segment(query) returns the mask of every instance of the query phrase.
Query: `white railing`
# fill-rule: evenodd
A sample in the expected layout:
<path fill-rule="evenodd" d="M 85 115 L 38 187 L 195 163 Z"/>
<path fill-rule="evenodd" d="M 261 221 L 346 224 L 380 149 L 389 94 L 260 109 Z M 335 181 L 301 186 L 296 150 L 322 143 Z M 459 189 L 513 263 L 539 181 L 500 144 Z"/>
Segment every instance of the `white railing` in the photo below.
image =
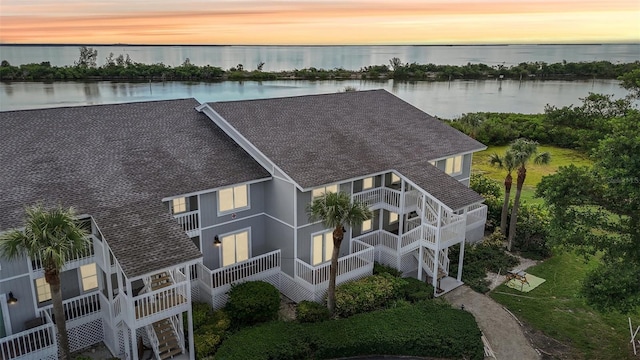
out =
<path fill-rule="evenodd" d="M 127 317 L 127 313 L 123 314 L 123 310 L 127 311 L 126 310 L 126 306 L 122 306 L 126 304 L 126 300 L 123 300 L 124 296 L 123 293 L 118 293 L 114 299 L 113 302 L 113 308 L 114 324 L 117 324 L 118 320 L 120 319 L 121 315 Z"/>
<path fill-rule="evenodd" d="M 199 210 L 187 212 L 184 213 L 174 214 L 174 217 L 182 227 L 185 232 L 190 236 L 197 236 L 199 233 Z"/>
<path fill-rule="evenodd" d="M 420 202 L 419 202 L 421 194 L 416 189 L 405 192 L 405 208 L 419 207 Z"/>
<path fill-rule="evenodd" d="M 213 270 L 210 270 L 200 263 L 197 268 L 198 277 L 208 288 L 213 289 L 245 280 L 264 272 L 276 269 L 280 269 L 281 263 L 281 250 L 276 250 L 271 252 L 251 258 L 247 260 L 225 267 Z"/>
<path fill-rule="evenodd" d="M 87 246 L 82 250 L 76 253 L 67 252 L 65 258 L 66 260 L 64 265 L 63 270 L 67 270 L 79 267 L 79 266 L 84 265 L 95 262 L 94 254 L 93 239 L 93 235 L 90 235 L 87 241 Z M 33 271 L 40 271 L 44 269 L 42 257 L 39 255 L 31 259 L 31 267 Z"/>
<path fill-rule="evenodd" d="M 99 296 L 99 291 L 94 291 L 94 292 L 68 299 L 63 301 L 63 306 L 66 322 L 68 322 L 99 313 L 101 310 L 101 306 Z M 40 312 L 45 312 L 52 317 L 53 305 L 48 305 L 40 309 Z"/>
<path fill-rule="evenodd" d="M 400 191 L 383 187 L 362 191 L 353 195 L 353 200 L 364 204 L 370 207 L 374 206 L 377 204 L 386 204 L 390 206 L 395 208 L 399 208 L 400 204 Z"/>
<path fill-rule="evenodd" d="M 160 359 L 159 347 L 160 345 L 153 324 L 149 324 L 145 326 L 146 333 L 147 331 L 147 336 L 156 359 Z"/>
<path fill-rule="evenodd" d="M 29 359 L 36 359 L 57 358 L 57 350 L 58 350 L 54 325 L 49 316 L 45 312 L 45 323 L 37 327 L 4 337 L 0 339 L 0 355 L 3 360 L 20 359 L 18 358 Z"/>
<path fill-rule="evenodd" d="M 397 251 L 399 247 L 399 237 L 396 235 L 391 233 L 384 230 L 380 230 L 368 233 L 355 238 L 352 240 L 357 240 L 370 246 L 384 246 L 392 250 Z M 351 252 L 354 253 L 353 246 L 353 241 L 352 246 Z"/>
<path fill-rule="evenodd" d="M 129 300 L 126 296 L 124 298 L 128 304 L 128 310 L 129 314 L 134 314 L 135 320 L 145 322 L 149 321 L 153 322 L 167 317 L 169 312 L 175 312 L 176 309 L 181 308 L 185 310 L 188 305 L 187 300 L 188 282 L 182 282 L 154 291 L 145 293 L 137 296 Z"/>
<path fill-rule="evenodd" d="M 178 336 L 179 338 L 179 345 L 183 353 L 186 352 L 185 346 L 185 342 L 183 325 L 182 316 L 173 316 L 170 318 L 170 322 L 173 329 Z"/>
<path fill-rule="evenodd" d="M 439 252 L 439 257 L 438 257 L 441 268 L 448 274 L 449 272 L 449 264 L 450 260 L 448 257 L 448 253 L 445 249 L 441 249 Z"/>
<path fill-rule="evenodd" d="M 423 258 L 425 268 L 428 269 L 428 273 L 433 274 L 434 262 L 435 258 L 434 257 L 434 250 L 430 249 L 424 249 Z M 448 275 L 449 269 L 449 263 L 450 261 L 444 249 L 439 251 L 438 261 L 439 269 L 442 269 L 444 273 Z"/>
<path fill-rule="evenodd" d="M 417 227 L 401 235 L 401 248 L 405 248 L 415 243 L 421 239 L 422 235 L 422 227 Z"/>
<path fill-rule="evenodd" d="M 487 213 L 487 205 L 481 204 L 476 204 L 478 205 L 473 205 L 469 207 L 469 211 L 467 211 L 466 216 L 467 217 L 466 222 L 467 227 L 474 225 L 478 223 L 486 221 Z"/>
<path fill-rule="evenodd" d="M 344 277 L 349 273 L 363 268 L 374 263 L 374 248 L 366 243 L 353 239 L 352 244 L 353 248 L 356 252 L 338 259 L 337 277 Z M 323 283 L 328 283 L 330 275 L 330 269 L 331 263 L 329 262 L 316 266 L 312 266 L 299 259 L 296 259 L 295 278 L 304 280 L 306 283 L 317 286 L 326 284 Z"/>
<path fill-rule="evenodd" d="M 466 230 L 464 218 L 460 217 L 459 219 L 454 222 L 444 226 L 440 228 L 440 243 L 445 244 L 450 241 L 459 240 L 464 240 Z"/>

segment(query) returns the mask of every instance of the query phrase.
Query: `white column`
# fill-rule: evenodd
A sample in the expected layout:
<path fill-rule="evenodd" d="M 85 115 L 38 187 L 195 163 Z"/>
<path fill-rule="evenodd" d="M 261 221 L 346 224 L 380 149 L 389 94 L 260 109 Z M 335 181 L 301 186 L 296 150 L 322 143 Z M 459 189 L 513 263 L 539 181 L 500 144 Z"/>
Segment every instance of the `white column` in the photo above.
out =
<path fill-rule="evenodd" d="M 461 281 L 463 266 L 463 262 L 465 246 L 465 241 L 462 241 L 460 245 L 459 260 L 458 265 L 458 269 L 457 280 L 460 281 Z"/>
<path fill-rule="evenodd" d="M 189 358 L 192 360 L 196 359 L 195 358 L 194 335 L 193 330 L 192 307 L 191 305 L 190 305 L 188 309 L 188 327 L 189 349 Z M 180 324 L 181 323 L 181 319 L 179 319 Z"/>
<path fill-rule="evenodd" d="M 131 330 L 131 344 L 132 346 L 130 354 L 132 355 L 131 358 L 135 360 L 138 360 L 138 356 L 137 337 L 137 330 Z"/>
<path fill-rule="evenodd" d="M 432 268 L 433 273 L 432 284 L 435 289 L 439 288 L 438 287 L 438 280 L 439 260 L 439 249 L 438 247 L 435 251 L 434 249 L 433 270 Z"/>
<path fill-rule="evenodd" d="M 418 267 L 418 274 L 417 276 L 418 280 L 422 280 L 423 264 L 424 248 L 421 244 L 419 247 L 419 251 L 418 262 L 419 262 Z"/>
<path fill-rule="evenodd" d="M 405 183 L 403 179 L 401 179 L 400 199 L 399 216 L 398 232 L 398 236 L 402 235 L 404 232 L 404 225 L 405 203 Z"/>

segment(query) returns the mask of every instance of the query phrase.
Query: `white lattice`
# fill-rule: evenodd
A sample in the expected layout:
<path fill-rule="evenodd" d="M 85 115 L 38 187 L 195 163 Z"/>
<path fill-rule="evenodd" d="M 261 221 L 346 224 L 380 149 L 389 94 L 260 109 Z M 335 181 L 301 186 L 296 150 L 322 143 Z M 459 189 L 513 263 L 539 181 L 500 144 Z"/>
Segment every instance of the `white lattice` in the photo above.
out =
<path fill-rule="evenodd" d="M 301 285 L 297 283 L 294 279 L 287 275 L 283 273 L 280 276 L 280 286 L 279 291 L 292 300 L 297 303 L 304 300 L 315 301 L 315 297 L 313 293 Z"/>
<path fill-rule="evenodd" d="M 85 348 L 91 346 L 104 340 L 104 336 L 102 319 L 96 319 L 92 321 L 72 327 L 68 327 L 67 330 L 70 350 L 74 352 Z"/>
<path fill-rule="evenodd" d="M 191 282 L 191 296 L 194 301 L 201 301 L 200 298 L 200 289 L 199 280 L 198 282 L 197 279 Z"/>
<path fill-rule="evenodd" d="M 143 327 L 139 328 L 138 328 L 136 332 L 137 337 L 135 338 L 142 338 L 142 341 L 145 346 L 150 348 L 151 347 L 151 343 L 149 340 L 149 338 L 146 329 Z"/>
<path fill-rule="evenodd" d="M 376 247 L 376 260 L 381 264 L 387 265 L 396 268 L 397 266 L 397 257 L 394 252 L 392 253 L 384 250 L 384 247 Z"/>
<path fill-rule="evenodd" d="M 119 355 L 120 359 L 128 359 L 129 357 L 127 350 L 126 346 L 128 342 L 130 346 L 130 331 L 126 325 L 122 321 L 118 327 L 118 335 L 119 351 Z"/>

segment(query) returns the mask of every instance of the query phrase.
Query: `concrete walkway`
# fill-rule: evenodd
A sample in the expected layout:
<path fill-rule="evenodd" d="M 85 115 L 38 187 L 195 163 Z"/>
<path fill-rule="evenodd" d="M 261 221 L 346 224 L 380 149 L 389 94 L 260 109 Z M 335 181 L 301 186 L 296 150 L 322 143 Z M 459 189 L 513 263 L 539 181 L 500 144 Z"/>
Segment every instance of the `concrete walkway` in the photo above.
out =
<path fill-rule="evenodd" d="M 462 286 L 443 296 L 449 303 L 458 308 L 463 304 L 465 310 L 473 314 L 479 326 L 489 343 L 497 360 L 509 360 L 513 359 L 526 360 L 537 360 L 541 359 L 528 340 L 525 336 L 521 327 L 517 321 L 499 304 L 489 297 L 474 291 L 467 286 Z"/>

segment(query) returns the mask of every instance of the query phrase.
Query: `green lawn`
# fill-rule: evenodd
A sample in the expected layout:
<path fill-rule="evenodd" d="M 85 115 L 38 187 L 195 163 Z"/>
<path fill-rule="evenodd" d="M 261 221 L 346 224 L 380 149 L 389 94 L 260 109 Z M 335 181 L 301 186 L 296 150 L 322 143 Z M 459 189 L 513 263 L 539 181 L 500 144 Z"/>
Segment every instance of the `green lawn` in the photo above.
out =
<path fill-rule="evenodd" d="M 510 288 L 503 284 L 490 293 L 491 297 L 508 308 L 520 319 L 548 335 L 575 348 L 579 356 L 589 359 L 633 359 L 629 341 L 630 337 L 627 316 L 615 313 L 603 314 L 593 309 L 578 295 L 582 280 L 587 271 L 597 266 L 599 260 L 593 259 L 587 263 L 580 257 L 568 252 L 554 257 L 526 271 L 547 281 L 528 293 L 523 293 Z M 640 312 L 631 316 L 635 327 L 640 324 Z M 512 296 L 506 294 L 523 295 L 527 297 Z"/>
<path fill-rule="evenodd" d="M 574 150 L 542 145 L 538 147 L 540 152 L 549 152 L 551 155 L 551 163 L 547 165 L 537 165 L 531 164 L 527 166 L 527 177 L 525 181 L 521 198 L 529 203 L 541 203 L 542 199 L 534 198 L 535 187 L 540 181 L 543 176 L 555 173 L 560 166 L 566 166 L 572 164 L 579 166 L 588 166 L 592 164 L 588 157 L 582 153 Z M 498 181 L 502 184 L 506 175 L 505 171 L 489 165 L 489 158 L 491 154 L 496 153 L 503 156 L 508 146 L 490 146 L 487 150 L 473 154 L 472 172 L 485 174 L 489 177 Z M 512 189 L 512 199 L 515 193 L 515 185 L 517 173 L 513 172 L 514 186 Z"/>

